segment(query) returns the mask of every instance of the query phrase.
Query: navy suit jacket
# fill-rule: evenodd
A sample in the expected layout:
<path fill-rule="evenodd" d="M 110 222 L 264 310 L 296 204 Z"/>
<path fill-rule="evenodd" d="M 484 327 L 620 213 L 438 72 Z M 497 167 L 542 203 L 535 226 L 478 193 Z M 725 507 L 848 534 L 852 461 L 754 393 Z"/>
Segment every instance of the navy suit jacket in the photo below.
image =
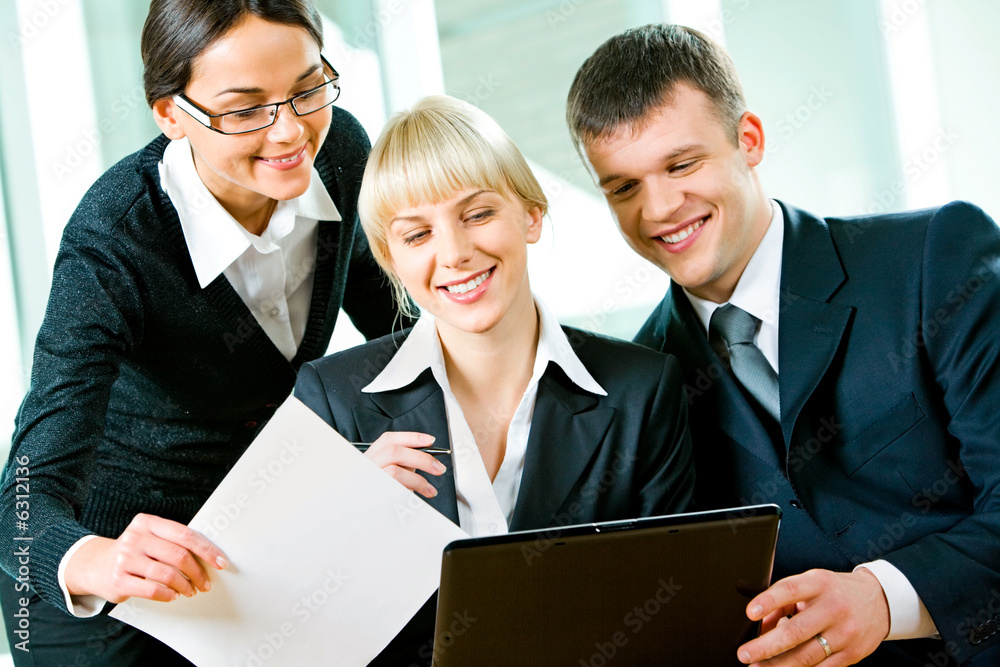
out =
<path fill-rule="evenodd" d="M 1000 664 L 1000 379 L 1000 229 L 983 211 L 960 201 L 934 210 L 861 218 L 823 219 L 781 203 L 785 220 L 779 312 L 780 424 L 764 419 L 715 356 L 685 294 L 674 284 L 637 336 L 636 342 L 677 355 L 684 370 L 697 472 L 696 507 L 702 509 L 765 502 L 778 503 L 783 511 L 774 579 L 816 568 L 849 572 L 855 565 L 881 558 L 898 567 L 915 588 L 935 622 L 942 639 L 886 642 L 863 664 L 938 665 L 957 663 Z"/>
<path fill-rule="evenodd" d="M 694 486 L 690 441 L 680 368 L 675 359 L 632 344 L 564 327 L 575 354 L 608 395 L 596 396 L 573 384 L 556 364 L 550 363 L 539 382 L 521 482 L 510 525 L 512 531 L 675 513 L 687 509 Z M 403 389 L 379 393 L 361 392 L 384 368 L 408 334 L 406 330 L 302 366 L 293 393 L 349 441 L 371 442 L 387 431 L 413 431 L 431 434 L 441 446 L 450 441 L 443 393 L 429 369 Z M 373 664 L 400 665 L 429 663 L 434 615 L 433 598 Z M 453 471 L 450 465 L 442 476 L 426 476 L 439 493 L 427 502 L 458 524 L 458 514 Z"/>

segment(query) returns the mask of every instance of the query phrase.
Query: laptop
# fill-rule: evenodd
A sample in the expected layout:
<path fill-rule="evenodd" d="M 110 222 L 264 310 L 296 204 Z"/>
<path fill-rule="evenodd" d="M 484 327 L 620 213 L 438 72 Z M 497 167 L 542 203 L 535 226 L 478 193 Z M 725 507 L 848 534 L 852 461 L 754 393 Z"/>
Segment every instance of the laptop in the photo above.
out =
<path fill-rule="evenodd" d="M 758 505 L 728 509 L 522 532 L 452 542 L 444 550 L 434 638 L 433 663 L 436 667 L 504 665 L 561 665 L 592 667 L 639 665 L 736 665 L 736 648 L 759 634 L 759 622 L 751 622 L 744 613 L 749 600 L 769 586 L 780 515 L 777 505 Z"/>

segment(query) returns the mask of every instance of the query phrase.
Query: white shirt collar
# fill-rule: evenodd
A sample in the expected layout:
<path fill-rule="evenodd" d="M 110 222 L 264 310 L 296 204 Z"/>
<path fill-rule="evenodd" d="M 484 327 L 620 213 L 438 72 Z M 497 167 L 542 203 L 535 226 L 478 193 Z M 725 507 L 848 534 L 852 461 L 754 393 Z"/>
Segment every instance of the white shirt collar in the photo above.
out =
<path fill-rule="evenodd" d="M 740 278 L 728 303 L 732 304 L 756 317 L 763 322 L 774 327 L 778 326 L 782 250 L 784 230 L 783 213 L 777 202 L 771 200 L 772 216 L 768 228 Z M 687 289 L 683 288 L 705 330 L 708 330 L 711 317 L 715 310 L 722 305 L 693 295 Z"/>
<path fill-rule="evenodd" d="M 177 211 L 184 236 L 200 286 L 203 288 L 214 280 L 252 245 L 262 253 L 272 252 L 275 248 L 273 241 L 281 238 L 290 232 L 297 216 L 322 221 L 339 221 L 342 217 L 314 167 L 307 191 L 295 199 L 279 202 L 264 233 L 258 237 L 250 233 L 231 216 L 214 197 L 198 175 L 188 139 L 184 137 L 169 143 L 159 164 L 161 184 Z"/>
<path fill-rule="evenodd" d="M 445 391 L 451 393 L 445 371 L 444 358 L 433 315 L 424 311 L 410 334 L 383 370 L 372 382 L 361 390 L 366 393 L 376 393 L 398 389 L 409 385 L 426 369 L 431 368 L 435 378 Z M 530 386 L 539 380 L 550 361 L 560 366 L 569 379 L 582 389 L 591 393 L 603 396 L 608 394 L 586 369 L 575 353 L 566 335 L 554 315 L 542 301 L 535 296 L 535 303 L 539 316 L 539 338 Z"/>

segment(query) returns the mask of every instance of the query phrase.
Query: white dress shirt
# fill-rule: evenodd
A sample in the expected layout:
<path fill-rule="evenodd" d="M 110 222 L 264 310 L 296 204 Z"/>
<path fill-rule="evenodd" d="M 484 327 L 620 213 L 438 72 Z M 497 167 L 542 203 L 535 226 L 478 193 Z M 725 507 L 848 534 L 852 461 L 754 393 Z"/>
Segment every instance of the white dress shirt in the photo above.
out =
<path fill-rule="evenodd" d="M 754 341 L 780 378 L 778 350 L 778 340 L 781 266 L 784 226 L 783 213 L 777 202 L 771 200 L 772 217 L 767 230 L 740 278 L 729 302 L 761 320 Z M 886 639 L 891 640 L 929 637 L 937 635 L 936 626 L 912 585 L 900 570 L 884 559 L 858 565 L 855 569 L 866 568 L 878 579 L 887 599 L 890 615 L 890 630 Z M 684 290 L 704 328 L 708 331 L 710 320 L 716 309 L 724 305 L 699 298 Z"/>
<path fill-rule="evenodd" d="M 226 277 L 266 334 L 288 360 L 294 358 L 303 337 L 309 313 L 315 269 L 315 260 L 319 220 L 340 221 L 341 217 L 315 168 L 307 191 L 295 199 L 278 202 L 267 227 L 259 236 L 252 234 L 236 221 L 212 195 L 197 173 L 188 140 L 184 138 L 169 143 L 159 166 L 162 186 L 176 208 L 200 286 L 204 288 L 221 274 Z"/>
<path fill-rule="evenodd" d="M 319 221 L 338 221 L 342 218 L 315 168 L 306 192 L 294 199 L 278 202 L 265 231 L 259 236 L 251 234 L 230 215 L 214 197 L 197 173 L 188 138 L 169 142 L 159 166 L 161 185 L 177 211 L 185 240 L 200 285 L 203 289 L 221 274 L 225 276 L 271 341 L 289 361 L 294 358 L 305 332 L 311 302 Z M 91 535 L 78 540 L 61 559 L 57 574 L 68 610 L 76 617 L 90 617 L 99 613 L 106 601 L 96 596 L 70 596 L 65 583 L 65 566 L 80 547 L 95 536 Z"/>
<path fill-rule="evenodd" d="M 535 302 L 539 316 L 539 337 L 532 375 L 508 428 L 504 457 L 495 479 L 491 482 L 474 437 L 450 386 L 446 371 L 443 352 L 433 316 L 424 312 L 405 341 L 381 373 L 361 391 L 368 393 L 383 392 L 406 387 L 428 368 L 444 393 L 460 527 L 473 537 L 507 533 L 514 509 L 521 479 L 539 381 L 550 362 L 557 364 L 571 381 L 586 391 L 603 396 L 608 395 L 586 369 L 575 353 L 555 317 L 537 297 Z"/>

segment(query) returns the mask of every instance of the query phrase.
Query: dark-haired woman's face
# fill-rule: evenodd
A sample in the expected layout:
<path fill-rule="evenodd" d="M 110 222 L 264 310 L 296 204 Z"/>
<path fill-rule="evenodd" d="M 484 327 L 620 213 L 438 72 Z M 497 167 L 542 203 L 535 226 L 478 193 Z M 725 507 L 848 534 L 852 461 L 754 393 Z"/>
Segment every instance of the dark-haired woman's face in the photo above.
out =
<path fill-rule="evenodd" d="M 165 112 L 173 121 L 159 126 L 173 139 L 188 136 L 199 175 L 216 198 L 239 220 L 242 215 L 253 214 L 272 199 L 287 200 L 303 194 L 309 185 L 314 159 L 326 136 L 331 120 L 331 109 L 327 108 L 305 116 L 296 116 L 289 105 L 280 107 L 276 122 L 269 127 L 245 134 L 222 135 L 204 126 L 169 100 Z M 318 45 L 304 29 L 265 21 L 251 16 L 209 47 L 196 59 L 185 95 L 196 104 L 212 114 L 220 114 L 283 101 L 324 83 L 325 78 Z"/>

